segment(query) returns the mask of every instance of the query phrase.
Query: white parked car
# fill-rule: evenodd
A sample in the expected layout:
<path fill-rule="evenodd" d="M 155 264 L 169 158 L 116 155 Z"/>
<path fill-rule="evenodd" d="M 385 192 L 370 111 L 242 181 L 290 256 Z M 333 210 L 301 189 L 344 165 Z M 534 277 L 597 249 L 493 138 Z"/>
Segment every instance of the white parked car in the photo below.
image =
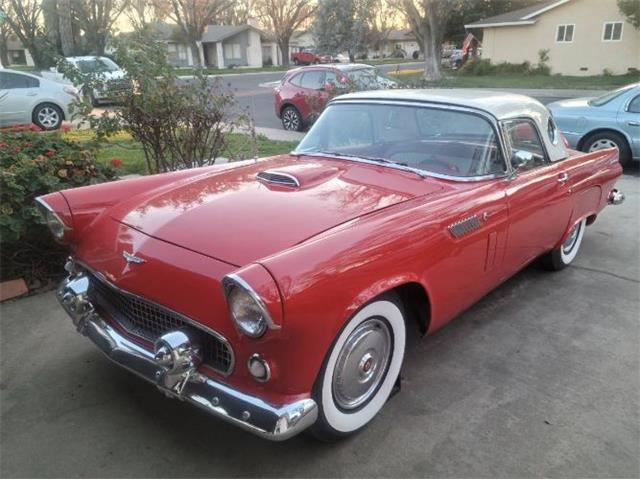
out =
<path fill-rule="evenodd" d="M 79 90 L 71 85 L 65 85 L 30 74 L 3 68 L 0 72 L 0 127 L 33 123 L 45 130 L 54 130 L 59 128 L 64 120 L 70 120 L 69 105 L 80 98 Z"/>
<path fill-rule="evenodd" d="M 65 60 L 77 68 L 82 74 L 92 74 L 105 83 L 104 88 L 96 88 L 80 87 L 83 95 L 95 106 L 113 101 L 112 95 L 110 95 L 114 90 L 128 88 L 129 84 L 125 78 L 125 72 L 117 64 L 107 57 L 93 56 L 78 56 L 76 57 L 66 57 Z M 47 71 L 42 72 L 43 77 L 51 79 L 60 82 L 69 84 L 72 82 L 54 67 Z"/>
<path fill-rule="evenodd" d="M 350 63 L 350 60 L 348 56 L 343 54 L 344 53 L 340 53 L 333 57 L 335 63 Z"/>

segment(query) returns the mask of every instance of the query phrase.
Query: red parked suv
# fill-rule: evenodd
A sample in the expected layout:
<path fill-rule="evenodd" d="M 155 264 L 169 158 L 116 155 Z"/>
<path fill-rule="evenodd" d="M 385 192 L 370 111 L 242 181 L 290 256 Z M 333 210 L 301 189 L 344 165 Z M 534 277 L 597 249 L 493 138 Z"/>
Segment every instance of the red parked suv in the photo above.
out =
<path fill-rule="evenodd" d="M 309 49 L 305 49 L 291 54 L 291 61 L 296 65 L 307 65 L 323 63 L 329 63 L 333 60 L 330 55 L 322 55 L 318 54 L 314 51 Z"/>
<path fill-rule="evenodd" d="M 382 75 L 372 66 L 364 64 L 330 64 L 332 65 L 301 67 L 288 71 L 284 76 L 279 86 L 275 88 L 275 113 L 282 121 L 283 127 L 287 130 L 302 131 L 323 108 L 331 96 L 336 93 L 334 89 L 345 90 L 372 90 L 398 87 L 398 82 Z"/>

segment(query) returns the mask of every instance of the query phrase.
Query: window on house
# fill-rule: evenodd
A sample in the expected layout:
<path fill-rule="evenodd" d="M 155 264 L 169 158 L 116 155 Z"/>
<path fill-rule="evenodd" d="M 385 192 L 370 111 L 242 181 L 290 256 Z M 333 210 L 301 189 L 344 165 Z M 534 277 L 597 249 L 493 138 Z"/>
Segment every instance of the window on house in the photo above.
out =
<path fill-rule="evenodd" d="M 224 57 L 228 59 L 238 59 L 242 58 L 241 52 L 241 48 L 240 44 L 235 43 L 233 44 L 224 44 Z"/>
<path fill-rule="evenodd" d="M 574 31 L 574 24 L 564 24 L 559 26 L 558 24 L 556 37 L 556 41 L 562 43 L 568 43 L 573 41 Z"/>
<path fill-rule="evenodd" d="M 620 41 L 622 37 L 623 22 L 605 22 L 603 30 L 603 41 Z"/>

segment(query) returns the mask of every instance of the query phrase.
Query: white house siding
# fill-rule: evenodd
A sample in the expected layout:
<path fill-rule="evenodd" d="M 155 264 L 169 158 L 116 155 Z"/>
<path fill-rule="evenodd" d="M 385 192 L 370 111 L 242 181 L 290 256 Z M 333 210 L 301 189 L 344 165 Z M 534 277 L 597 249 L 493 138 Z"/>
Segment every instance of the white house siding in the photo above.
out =
<path fill-rule="evenodd" d="M 615 74 L 627 73 L 629 68 L 640 69 L 640 32 L 627 22 L 618 9 L 616 0 L 574 0 L 538 16 L 534 25 L 485 28 L 483 32 L 482 49 L 482 57 L 490 60 L 494 63 L 506 62 L 517 63 L 528 61 L 533 64 L 538 63 L 538 50 L 549 49 L 549 65 L 553 73 L 568 75 L 599 75 L 606 69 Z M 604 22 L 623 21 L 622 38 L 618 41 L 603 41 Z M 557 26 L 566 24 L 574 25 L 573 40 L 569 42 L 556 42 Z"/>
<path fill-rule="evenodd" d="M 246 58 L 247 66 L 252 67 L 262 67 L 262 47 L 260 35 L 259 31 L 253 30 L 248 30 L 246 52 Z"/>

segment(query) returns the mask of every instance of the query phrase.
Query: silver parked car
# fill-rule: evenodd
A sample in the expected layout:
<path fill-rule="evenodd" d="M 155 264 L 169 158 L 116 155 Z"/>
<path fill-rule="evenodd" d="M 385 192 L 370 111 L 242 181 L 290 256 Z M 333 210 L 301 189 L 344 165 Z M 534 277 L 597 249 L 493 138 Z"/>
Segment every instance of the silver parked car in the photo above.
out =
<path fill-rule="evenodd" d="M 632 160 L 640 161 L 640 83 L 635 83 L 607 93 L 599 97 L 593 98 L 578 98 L 549 103 L 548 108 L 552 113 L 556 123 L 573 148 L 587 152 L 606 148 L 617 147 L 620 153 L 620 162 L 624 165 L 628 165 Z"/>
<path fill-rule="evenodd" d="M 69 105 L 75 100 L 79 100 L 79 91 L 75 87 L 44 79 L 34 75 L 12 70 L 2 69 L 0 73 L 0 127 L 33 123 L 45 130 L 54 130 L 60 128 L 63 121 L 70 119 Z"/>

